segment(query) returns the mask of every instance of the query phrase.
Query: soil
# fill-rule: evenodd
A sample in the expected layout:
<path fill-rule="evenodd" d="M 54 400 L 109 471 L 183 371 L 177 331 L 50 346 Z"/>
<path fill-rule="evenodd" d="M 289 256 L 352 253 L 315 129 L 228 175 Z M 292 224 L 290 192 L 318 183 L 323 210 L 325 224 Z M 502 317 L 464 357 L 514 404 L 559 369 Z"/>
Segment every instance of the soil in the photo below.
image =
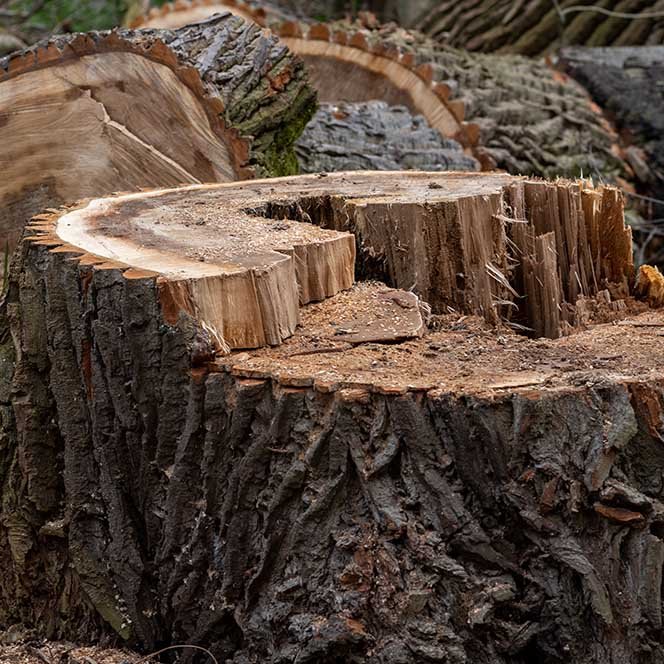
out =
<path fill-rule="evenodd" d="M 82 647 L 66 642 L 41 642 L 33 644 L 19 644 L 0 646 L 0 664 L 136 664 L 142 657 L 127 650 L 114 649 L 95 646 Z"/>

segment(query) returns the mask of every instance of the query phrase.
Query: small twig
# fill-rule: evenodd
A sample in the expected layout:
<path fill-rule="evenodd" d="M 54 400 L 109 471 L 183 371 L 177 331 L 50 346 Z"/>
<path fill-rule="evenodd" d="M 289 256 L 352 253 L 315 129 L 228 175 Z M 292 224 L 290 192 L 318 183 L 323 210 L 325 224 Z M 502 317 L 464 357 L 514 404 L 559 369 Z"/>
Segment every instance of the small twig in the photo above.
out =
<path fill-rule="evenodd" d="M 32 655 L 41 661 L 45 664 L 53 664 L 52 660 L 48 658 L 36 647 L 28 646 L 27 649 Z"/>
<path fill-rule="evenodd" d="M 558 13 L 563 16 L 570 13 L 582 13 L 584 12 L 599 13 L 610 17 L 632 19 L 638 19 L 657 18 L 664 17 L 664 11 L 652 12 L 634 13 L 614 11 L 597 6 L 589 6 L 575 5 L 570 7 L 558 9 Z"/>
<path fill-rule="evenodd" d="M 148 655 L 133 664 L 143 664 L 148 661 L 157 656 L 168 651 L 179 649 L 191 649 L 201 651 L 208 655 L 214 664 L 219 664 L 218 660 L 214 656 L 210 651 L 203 647 L 194 645 L 183 644 L 179 644 L 164 648 Z"/>

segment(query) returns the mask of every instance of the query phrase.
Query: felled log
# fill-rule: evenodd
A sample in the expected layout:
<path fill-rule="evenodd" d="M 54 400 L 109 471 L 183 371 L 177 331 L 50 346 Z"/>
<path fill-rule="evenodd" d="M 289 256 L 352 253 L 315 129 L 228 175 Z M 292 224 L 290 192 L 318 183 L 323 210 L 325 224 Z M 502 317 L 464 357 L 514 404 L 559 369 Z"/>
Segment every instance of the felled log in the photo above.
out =
<path fill-rule="evenodd" d="M 625 152 L 641 185 L 655 198 L 664 198 L 664 141 L 662 137 L 664 122 L 658 110 L 664 102 L 664 92 L 662 88 L 664 61 L 664 47 L 612 48 L 571 48 L 563 49 L 559 55 L 558 65 L 582 84 L 589 92 L 596 103 L 606 110 L 618 127 L 629 146 Z"/>
<path fill-rule="evenodd" d="M 46 207 L 74 201 L 83 197 L 139 188 L 202 182 L 229 181 L 260 175 L 292 174 L 298 168 L 291 146 L 314 111 L 315 93 L 308 87 L 302 65 L 276 39 L 228 13 L 176 31 L 126 31 L 62 36 L 0 60 L 0 140 L 3 146 L 3 178 L 0 187 L 0 240 L 13 244 L 30 216 Z"/>
<path fill-rule="evenodd" d="M 445 139 L 435 130 L 431 128 L 422 116 L 413 116 L 406 107 L 389 105 L 381 101 L 360 103 L 322 104 L 313 119 L 309 122 L 296 144 L 296 152 L 302 173 L 331 172 L 349 170 L 403 170 L 412 169 L 432 171 L 457 170 L 479 170 L 479 163 L 472 157 L 466 154 L 460 144 L 452 139 Z"/>
<path fill-rule="evenodd" d="M 302 56 L 310 69 L 312 81 L 324 103 L 355 102 L 379 99 L 391 104 L 404 104 L 412 113 L 421 115 L 445 137 L 458 140 L 487 169 L 500 168 L 514 174 L 578 177 L 588 175 L 610 181 L 632 181 L 634 173 L 622 154 L 617 135 L 599 108 L 592 105 L 587 92 L 576 83 L 553 71 L 544 63 L 517 56 L 475 54 L 440 45 L 422 33 L 404 30 L 393 25 L 382 25 L 366 16 L 355 22 L 340 21 L 327 25 L 271 20 L 269 15 L 262 21 L 272 27 L 292 50 Z M 438 102 L 431 96 L 429 86 L 438 94 Z M 449 112 L 461 123 L 457 127 Z"/>
<path fill-rule="evenodd" d="M 389 662 L 451 661 L 502 664 L 549 658 L 595 663 L 656 662 L 661 645 L 661 577 L 664 560 L 661 439 L 663 346 L 656 341 L 664 316 L 633 300 L 633 271 L 619 193 L 561 181 L 546 183 L 502 174 L 342 173 L 158 191 L 84 202 L 34 218 L 14 259 L 3 309 L 0 474 L 0 629 L 20 623 L 48 637 L 84 640 L 114 633 L 144 650 L 179 642 L 208 646 L 220 661 Z M 555 340 L 518 336 L 503 321 L 542 319 L 545 334 L 573 306 L 606 322 Z M 227 347 L 259 344 L 234 334 L 239 319 L 255 331 L 291 308 L 297 292 L 299 328 L 280 327 L 281 343 L 227 353 Z M 357 277 L 383 280 L 348 285 L 349 232 L 355 235 Z"/>
<path fill-rule="evenodd" d="M 535 56 L 551 53 L 561 46 L 582 45 L 594 47 L 660 44 L 664 36 L 664 16 L 660 15 L 664 10 L 664 3 L 659 0 L 608 0 L 601 3 L 580 3 L 575 0 L 562 0 L 556 4 L 543 0 L 527 3 L 505 0 L 476 2 L 472 0 L 434 2 L 430 0 L 417 0 L 411 3 L 387 2 L 386 13 L 386 18 L 396 18 L 401 24 L 421 30 L 443 44 L 474 51 L 514 53 Z"/>
<path fill-rule="evenodd" d="M 279 15 L 253 16 L 259 24 L 268 24 L 290 50 L 302 58 L 307 66 L 312 86 L 317 90 L 319 100 L 324 103 L 382 101 L 392 105 L 405 105 L 412 113 L 424 116 L 430 126 L 440 132 L 442 136 L 456 139 L 468 148 L 476 142 L 476 127 L 463 123 L 464 109 L 462 104 L 450 98 L 450 88 L 438 79 L 436 69 L 426 62 L 416 63 L 412 55 L 403 53 L 394 45 L 374 38 L 371 33 L 361 31 L 342 23 L 309 25 L 295 21 L 283 21 Z M 184 25 L 194 15 L 185 3 L 179 9 L 175 4 L 166 14 L 172 24 Z M 212 13 L 227 8 L 223 3 L 195 6 L 196 10 Z M 161 16 L 147 16 L 140 25 L 147 27 L 160 24 Z"/>

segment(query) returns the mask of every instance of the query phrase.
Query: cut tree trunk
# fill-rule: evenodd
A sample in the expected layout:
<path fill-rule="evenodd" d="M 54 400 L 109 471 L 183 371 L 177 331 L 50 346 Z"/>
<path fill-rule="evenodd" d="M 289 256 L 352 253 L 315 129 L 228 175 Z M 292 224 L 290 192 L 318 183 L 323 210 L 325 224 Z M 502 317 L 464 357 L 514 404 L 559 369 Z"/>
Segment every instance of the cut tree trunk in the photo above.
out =
<path fill-rule="evenodd" d="M 587 93 L 573 81 L 566 80 L 543 63 L 516 56 L 484 56 L 442 46 L 422 33 L 404 30 L 393 25 L 382 25 L 366 14 L 355 22 L 340 21 L 329 24 L 308 24 L 282 20 L 268 13 L 256 19 L 272 28 L 292 50 L 305 60 L 321 101 L 325 103 L 383 101 L 389 104 L 405 105 L 412 113 L 422 115 L 443 137 L 456 139 L 480 162 L 484 170 L 502 168 L 514 174 L 523 173 L 545 177 L 594 175 L 609 181 L 631 181 L 633 174 L 619 149 L 617 136 L 599 109 L 591 104 Z M 185 3 L 179 11 L 174 6 L 168 15 L 170 21 L 186 21 L 190 11 Z M 210 13 L 221 6 L 207 5 Z M 144 25 L 152 25 L 147 17 Z"/>
<path fill-rule="evenodd" d="M 475 54 L 442 46 L 420 33 L 388 25 L 381 26 L 365 22 L 351 25 L 343 23 L 349 34 L 360 32 L 369 43 L 391 45 L 409 57 L 433 70 L 435 79 L 446 85 L 456 103 L 463 108 L 466 125 L 473 128 L 473 152 L 485 169 L 500 168 L 514 174 L 535 175 L 548 178 L 559 176 L 577 177 L 590 175 L 606 181 L 613 181 L 617 178 L 631 180 L 632 173 L 619 148 L 617 135 L 599 109 L 593 105 L 587 92 L 574 82 L 553 71 L 543 63 L 519 56 Z"/>
<path fill-rule="evenodd" d="M 576 0 L 562 0 L 556 5 L 546 0 L 527 3 L 504 0 L 491 1 L 485 0 L 417 0 L 405 3 L 394 0 L 378 0 L 372 4 L 385 20 L 398 20 L 400 24 L 421 30 L 443 44 L 472 51 L 513 53 L 539 57 L 565 45 L 616 46 L 660 44 L 664 36 L 664 16 L 659 15 L 664 9 L 664 2 L 659 0 L 607 0 L 597 3 L 580 3 Z"/>
<path fill-rule="evenodd" d="M 267 17 L 259 19 L 279 34 L 291 50 L 303 57 L 310 70 L 312 83 L 324 103 L 383 101 L 406 106 L 414 114 L 423 116 L 443 137 L 456 139 L 479 160 L 484 170 L 499 168 L 514 174 L 527 174 L 549 178 L 558 176 L 577 177 L 589 175 L 605 181 L 631 182 L 634 175 L 619 146 L 618 136 L 584 89 L 576 83 L 553 71 L 545 63 L 517 56 L 476 54 L 447 47 L 416 31 L 407 31 L 393 25 L 381 25 L 368 15 L 353 23 L 340 21 L 326 25 L 309 25 L 272 19 L 268 11 Z M 187 20 L 186 4 L 181 12 L 171 11 L 171 19 Z"/>
<path fill-rule="evenodd" d="M 0 138 L 3 148 L 3 178 L 0 186 L 1 240 L 14 244 L 28 218 L 42 209 L 94 195 L 141 188 L 203 182 L 232 181 L 258 175 L 281 175 L 297 171 L 293 144 L 314 110 L 314 92 L 308 87 L 301 62 L 273 37 L 265 35 L 254 25 L 228 14 L 176 31 L 119 31 L 58 37 L 0 61 Z"/>
<path fill-rule="evenodd" d="M 472 157 L 466 154 L 460 144 L 452 139 L 443 138 L 438 132 L 430 127 L 422 116 L 413 116 L 407 108 L 402 106 L 391 106 L 381 101 L 350 103 L 322 104 L 296 143 L 296 152 L 302 173 L 333 172 L 347 170 L 402 170 L 413 169 L 429 171 L 479 171 L 479 163 Z"/>
<path fill-rule="evenodd" d="M 87 640 L 113 632 L 144 650 L 179 641 L 209 647 L 221 662 L 414 663 L 429 661 L 489 664 L 658 662 L 661 647 L 664 510 L 662 432 L 664 346 L 659 341 L 664 315 L 634 300 L 631 258 L 619 193 L 561 181 L 547 183 L 501 174 L 349 173 L 204 186 L 114 197 L 35 217 L 14 259 L 3 309 L 0 464 L 0 627 L 22 625 L 48 637 Z M 299 309 L 300 327 L 279 345 L 220 354 L 219 339 L 232 346 L 224 321 L 249 309 L 250 292 L 231 310 L 206 295 L 252 273 L 256 296 L 284 262 L 293 268 L 272 292 L 273 311 L 287 310 L 297 281 L 301 302 L 331 295 Z M 500 319 L 527 321 L 529 306 L 548 331 L 577 333 L 551 341 L 514 334 Z M 333 295 L 347 276 L 348 230 L 356 235 L 358 277 L 380 278 Z M 304 294 L 322 269 L 338 277 L 315 297 Z M 589 315 L 614 323 L 584 326 Z M 571 308 L 586 312 L 583 320 L 571 318 Z"/>
<path fill-rule="evenodd" d="M 454 138 L 467 147 L 475 143 L 477 136 L 476 128 L 463 122 L 464 106 L 450 97 L 450 89 L 445 83 L 436 79 L 436 69 L 427 63 L 416 63 L 412 55 L 402 54 L 395 45 L 370 38 L 372 33 L 361 31 L 342 23 L 333 25 L 317 24 L 312 26 L 294 21 L 285 21 L 282 16 L 272 13 L 257 15 L 254 11 L 254 20 L 261 25 L 267 24 L 293 52 L 302 58 L 307 66 L 312 85 L 317 90 L 319 100 L 325 103 L 383 101 L 391 105 L 405 105 L 412 113 L 424 116 L 431 127 L 439 131 L 443 137 Z M 183 3 L 169 8 L 165 15 L 172 25 L 185 25 L 193 16 L 228 9 L 227 2 L 205 5 Z M 160 11 L 157 15 L 147 16 L 136 24 L 146 27 L 159 26 L 162 20 Z"/>

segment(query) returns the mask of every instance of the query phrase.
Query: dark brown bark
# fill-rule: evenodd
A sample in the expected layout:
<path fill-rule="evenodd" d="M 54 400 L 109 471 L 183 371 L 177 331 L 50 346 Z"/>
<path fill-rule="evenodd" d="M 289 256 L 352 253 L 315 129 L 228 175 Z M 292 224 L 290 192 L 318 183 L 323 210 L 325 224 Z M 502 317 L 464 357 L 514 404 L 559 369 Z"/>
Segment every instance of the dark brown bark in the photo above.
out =
<path fill-rule="evenodd" d="M 219 659 L 232 662 L 362 662 L 397 664 L 431 661 L 486 664 L 659 662 L 662 617 L 661 574 L 664 562 L 661 441 L 664 380 L 653 368 L 664 362 L 663 348 L 652 340 L 663 323 L 660 311 L 558 341 L 535 341 L 485 328 L 477 319 L 452 320 L 422 339 L 391 346 L 371 344 L 326 355 L 308 330 L 326 303 L 308 314 L 301 331 L 282 347 L 234 354 L 207 363 L 201 326 L 190 316 L 164 317 L 156 276 L 85 258 L 44 231 L 39 219 L 15 256 L 3 311 L 2 436 L 0 443 L 0 627 L 20 623 L 50 637 L 94 639 L 111 631 L 147 650 L 164 643 L 189 642 L 209 646 Z M 263 182 L 264 195 L 276 199 L 271 213 L 300 207 L 302 191 L 310 178 L 268 195 L 277 183 Z M 446 176 L 426 174 L 432 199 L 445 198 Z M 364 209 L 366 198 L 338 210 Z M 255 196 L 244 186 L 231 199 Z M 406 178 L 380 174 L 377 183 Z M 318 347 L 319 356 L 305 355 L 304 348 Z M 490 183 L 506 176 L 482 176 Z"/>
<path fill-rule="evenodd" d="M 453 98 L 463 105 L 465 121 L 479 129 L 475 152 L 485 168 L 498 167 L 515 174 L 530 174 L 550 178 L 558 176 L 576 177 L 590 175 L 611 181 L 617 177 L 630 179 L 630 171 L 620 155 L 617 136 L 601 112 L 591 107 L 587 93 L 577 84 L 554 73 L 544 63 L 519 56 L 475 54 L 439 45 L 420 33 L 403 31 L 393 26 L 363 28 L 370 40 L 392 44 L 413 55 L 418 63 L 431 63 L 437 80 L 447 84 Z"/>
<path fill-rule="evenodd" d="M 628 46 L 660 43 L 664 32 L 664 17 L 656 15 L 664 9 L 664 3 L 645 0 L 605 0 L 601 2 L 578 2 L 574 0 L 561 0 L 557 6 L 545 0 L 528 3 L 501 0 L 494 2 L 471 0 L 435 2 L 428 0 L 407 3 L 391 2 L 377 2 L 381 9 L 385 5 L 387 19 L 395 19 L 405 26 L 422 30 L 443 44 L 472 51 L 514 53 L 532 56 L 540 56 L 551 52 L 561 46 L 575 45 L 596 46 Z M 591 11 L 592 6 L 615 13 L 614 15 Z M 587 4 L 588 10 L 565 12 L 572 7 L 582 7 Z M 644 18 L 636 18 L 643 13 Z"/>
<path fill-rule="evenodd" d="M 645 48 L 581 49 L 564 49 L 560 54 L 560 67 L 581 83 L 589 92 L 596 103 L 606 110 L 631 146 L 626 152 L 640 185 L 656 198 L 664 198 L 663 178 L 664 166 L 663 158 L 664 142 L 661 137 L 664 130 L 664 122 L 658 110 L 664 102 L 662 83 L 664 76 L 664 47 Z"/>

